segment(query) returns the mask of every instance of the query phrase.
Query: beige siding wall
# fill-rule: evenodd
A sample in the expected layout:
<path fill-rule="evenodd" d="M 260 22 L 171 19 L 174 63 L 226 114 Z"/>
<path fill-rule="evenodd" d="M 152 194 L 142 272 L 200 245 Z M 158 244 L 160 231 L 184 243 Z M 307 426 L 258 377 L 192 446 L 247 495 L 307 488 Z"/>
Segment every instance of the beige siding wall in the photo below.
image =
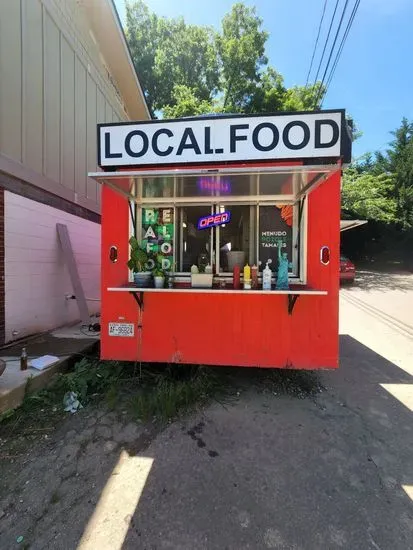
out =
<path fill-rule="evenodd" d="M 21 36 L 21 16 L 20 3 L 15 0 L 4 0 L 1 5 L 0 26 L 0 80 L 1 84 L 0 95 L 0 151 L 20 162 L 22 155 L 22 137 L 21 133 L 22 125 L 21 109 L 22 95 L 21 47 L 22 43 Z"/>
<path fill-rule="evenodd" d="M 15 162 L 16 169 L 12 175 L 20 177 L 26 174 L 22 168 L 27 169 L 27 180 L 46 189 L 52 189 L 55 194 L 83 205 L 92 210 L 99 211 L 100 197 L 96 182 L 87 179 L 87 171 L 96 171 L 96 123 L 126 120 L 128 116 L 118 92 L 108 76 L 108 69 L 91 32 L 82 4 L 74 0 L 0 0 L 0 160 L 11 174 Z"/>

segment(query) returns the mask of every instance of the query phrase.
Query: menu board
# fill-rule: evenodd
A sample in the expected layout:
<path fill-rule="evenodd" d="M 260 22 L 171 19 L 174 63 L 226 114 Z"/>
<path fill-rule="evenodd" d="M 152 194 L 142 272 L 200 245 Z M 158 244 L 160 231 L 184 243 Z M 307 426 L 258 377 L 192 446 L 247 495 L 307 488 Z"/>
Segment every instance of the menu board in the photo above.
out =
<path fill-rule="evenodd" d="M 282 242 L 282 250 L 288 254 L 288 260 L 292 262 L 292 235 L 293 205 L 288 205 L 278 206 L 273 205 L 269 206 L 259 206 L 259 252 L 260 270 L 264 269 L 267 261 L 271 258 L 272 262 L 269 265 L 272 271 L 277 271 L 278 267 L 278 246 L 280 239 Z"/>
<path fill-rule="evenodd" d="M 142 208 L 142 246 L 150 253 L 156 255 L 159 264 L 164 270 L 168 270 L 172 269 L 173 261 L 174 220 L 174 212 L 173 208 Z M 150 262 L 153 263 L 149 267 L 154 267 L 154 262 Z"/>

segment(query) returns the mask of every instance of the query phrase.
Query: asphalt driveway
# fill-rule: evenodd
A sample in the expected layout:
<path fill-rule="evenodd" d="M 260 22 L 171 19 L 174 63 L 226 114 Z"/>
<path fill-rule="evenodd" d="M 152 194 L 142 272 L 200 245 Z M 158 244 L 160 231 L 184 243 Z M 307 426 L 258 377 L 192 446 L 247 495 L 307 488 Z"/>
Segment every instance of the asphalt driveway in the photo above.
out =
<path fill-rule="evenodd" d="M 385 314 L 382 318 L 347 297 L 349 288 L 341 294 L 341 368 L 335 372 L 304 373 L 280 385 L 271 381 L 266 374 L 248 370 L 234 371 L 232 397 L 208 407 L 159 431 L 124 421 L 121 414 L 86 409 L 66 421 L 47 443 L 40 443 L 25 458 L 6 465 L 0 508 L 0 549 L 19 548 L 16 539 L 21 534 L 25 548 L 44 550 L 97 549 L 101 550 L 290 549 L 406 550 L 413 547 L 413 394 L 412 390 L 413 342 L 405 316 L 399 325 L 391 325 L 383 303 L 369 301 L 368 289 L 359 289 L 364 302 Z M 412 306 L 413 291 L 406 289 L 403 301 Z"/>

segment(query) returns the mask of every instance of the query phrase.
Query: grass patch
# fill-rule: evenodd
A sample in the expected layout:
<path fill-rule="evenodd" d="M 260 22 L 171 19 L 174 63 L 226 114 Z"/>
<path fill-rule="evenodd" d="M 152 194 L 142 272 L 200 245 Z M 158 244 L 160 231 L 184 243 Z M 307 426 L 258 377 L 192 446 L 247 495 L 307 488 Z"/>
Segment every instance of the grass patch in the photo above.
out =
<path fill-rule="evenodd" d="M 60 496 L 58 492 L 56 491 L 54 491 L 51 497 L 50 502 L 52 504 L 57 504 L 60 500 Z"/>
<path fill-rule="evenodd" d="M 155 419 L 165 421 L 172 419 L 180 413 L 187 411 L 197 405 L 205 404 L 211 398 L 224 391 L 225 384 L 211 368 L 187 366 L 180 366 L 154 369 L 148 367 L 143 370 L 139 379 L 139 386 L 134 389 L 128 400 L 128 407 L 131 414 L 136 418 L 143 420 Z"/>
<path fill-rule="evenodd" d="M 273 394 L 302 398 L 313 397 L 323 389 L 319 376 L 315 373 L 303 371 L 247 368 L 240 369 L 179 365 L 166 365 L 152 364 L 139 367 L 135 364 L 110 361 L 104 362 L 93 356 L 78 362 L 70 372 L 57 375 L 50 386 L 34 394 L 30 394 L 30 379 L 27 388 L 27 393 L 23 403 L 18 409 L 7 411 L 0 416 L 0 458 L 14 457 L 27 447 L 27 443 L 42 437 L 47 439 L 62 419 L 69 416 L 63 409 L 63 397 L 68 390 L 75 392 L 83 407 L 93 404 L 102 405 L 110 409 L 120 409 L 136 420 L 166 422 L 196 407 L 207 403 L 214 398 L 218 401 L 237 399 L 241 391 L 252 389 Z"/>
<path fill-rule="evenodd" d="M 25 399 L 20 407 L 14 410 L 7 411 L 0 416 L 0 441 L 10 440 L 7 451 L 19 453 L 20 449 L 24 444 L 41 436 L 47 438 L 59 422 L 69 414 L 63 411 L 63 397 L 67 391 L 75 392 L 83 408 L 89 404 L 103 404 L 111 410 L 120 407 L 134 418 L 145 421 L 154 419 L 163 422 L 174 418 L 198 404 L 203 404 L 223 390 L 225 383 L 218 376 L 217 369 L 194 366 L 179 365 L 175 366 L 152 365 L 139 368 L 132 363 L 101 361 L 93 357 L 80 360 L 69 373 L 57 374 L 51 385 L 35 393 L 30 393 L 30 378 L 28 382 Z M 5 449 L 0 446 L 0 457 Z"/>
<path fill-rule="evenodd" d="M 63 398 L 66 392 L 73 391 L 77 393 L 79 399 L 83 406 L 95 399 L 99 399 L 110 390 L 114 391 L 121 379 L 124 366 L 116 362 L 101 362 L 96 357 L 84 358 L 75 365 L 72 371 L 64 374 L 57 374 L 50 385 L 46 388 L 34 393 L 30 392 L 31 378 L 27 381 L 25 397 L 21 406 L 15 409 L 6 411 L 0 415 L 0 438 L 7 439 L 18 435 L 30 440 L 42 435 L 47 436 L 55 427 L 58 421 L 68 414 L 63 411 Z"/>

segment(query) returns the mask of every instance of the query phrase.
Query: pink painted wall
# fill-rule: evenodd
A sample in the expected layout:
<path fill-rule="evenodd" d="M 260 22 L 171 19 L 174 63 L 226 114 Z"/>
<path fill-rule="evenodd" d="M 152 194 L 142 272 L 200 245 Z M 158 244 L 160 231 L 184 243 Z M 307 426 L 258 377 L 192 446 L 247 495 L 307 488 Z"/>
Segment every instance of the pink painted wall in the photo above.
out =
<path fill-rule="evenodd" d="M 89 298 L 100 298 L 100 225 L 12 193 L 5 191 L 5 337 L 6 342 L 27 335 L 55 328 L 80 319 L 76 300 L 66 300 L 64 295 L 74 293 L 58 239 L 56 228 L 57 223 L 67 224 L 85 294 Z M 90 313 L 100 311 L 100 302 L 88 302 Z"/>

